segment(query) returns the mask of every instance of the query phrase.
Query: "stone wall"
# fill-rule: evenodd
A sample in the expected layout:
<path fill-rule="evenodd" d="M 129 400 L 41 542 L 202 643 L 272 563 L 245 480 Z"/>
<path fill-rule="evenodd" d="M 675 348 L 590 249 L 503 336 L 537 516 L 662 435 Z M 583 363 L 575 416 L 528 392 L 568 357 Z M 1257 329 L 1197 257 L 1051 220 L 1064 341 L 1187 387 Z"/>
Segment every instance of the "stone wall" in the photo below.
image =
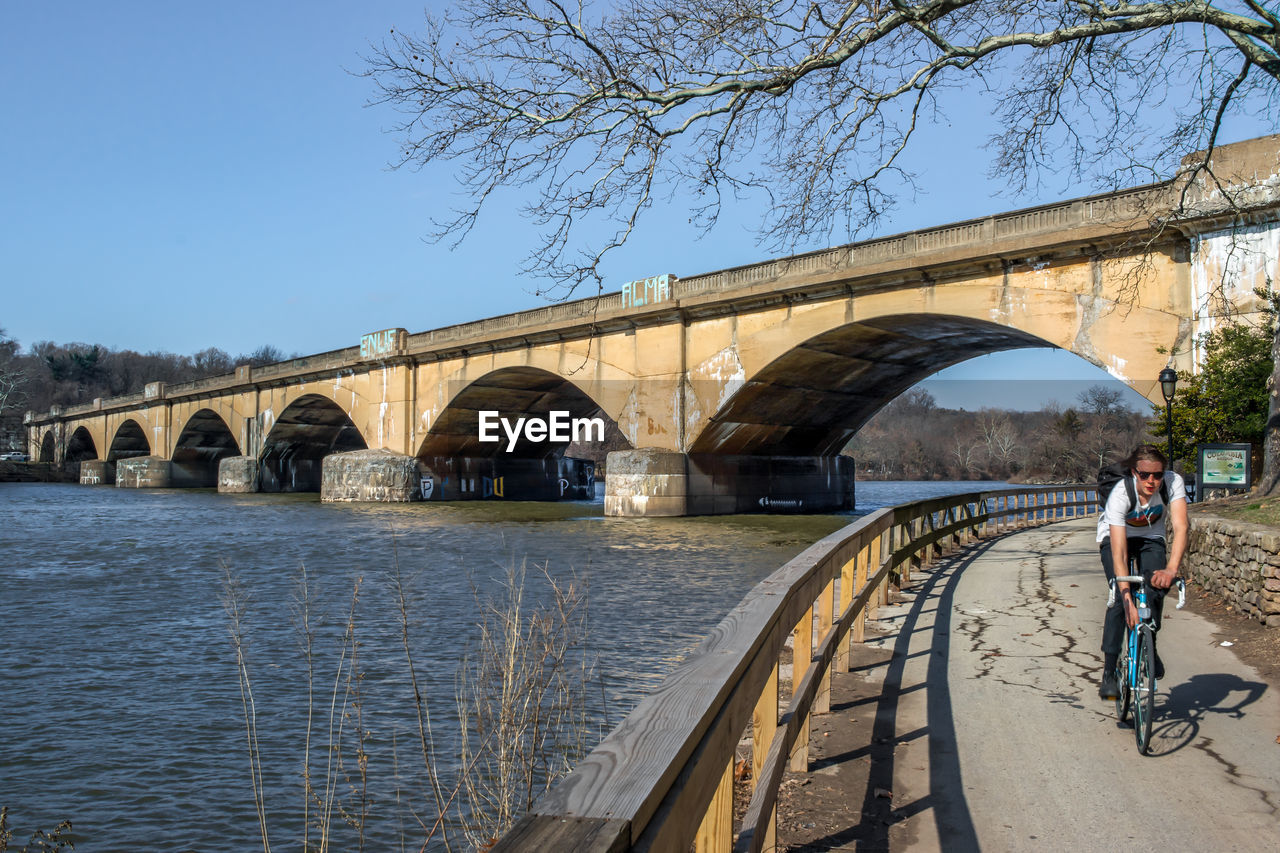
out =
<path fill-rule="evenodd" d="M 1184 573 L 1189 580 L 1218 596 L 1244 614 L 1271 627 L 1280 628 L 1280 531 L 1270 527 L 1223 519 L 1192 511 L 1188 552 L 1184 562 Z"/>

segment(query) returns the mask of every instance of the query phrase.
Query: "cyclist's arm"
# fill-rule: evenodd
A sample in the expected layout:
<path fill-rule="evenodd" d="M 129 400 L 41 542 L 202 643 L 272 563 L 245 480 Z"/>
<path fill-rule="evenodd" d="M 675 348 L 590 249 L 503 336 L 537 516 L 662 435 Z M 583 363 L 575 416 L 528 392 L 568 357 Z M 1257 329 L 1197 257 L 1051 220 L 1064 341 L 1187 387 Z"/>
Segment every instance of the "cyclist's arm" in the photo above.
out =
<path fill-rule="evenodd" d="M 1162 570 L 1152 573 L 1151 585 L 1161 589 L 1170 588 L 1177 576 L 1179 568 L 1187 547 L 1189 527 L 1187 501 L 1183 498 L 1172 500 L 1169 507 L 1169 517 L 1172 533 L 1172 540 L 1168 550 L 1166 567 Z"/>
<path fill-rule="evenodd" d="M 1110 538 L 1112 558 L 1112 565 L 1117 576 L 1124 576 L 1128 574 L 1127 531 L 1125 526 L 1112 524 L 1110 528 Z M 1130 584 L 1117 582 L 1116 589 L 1119 600 L 1125 608 L 1127 622 L 1130 628 L 1137 624 L 1137 609 L 1131 594 Z"/>
<path fill-rule="evenodd" d="M 1128 575 L 1127 532 L 1125 527 L 1113 524 L 1110 527 L 1110 544 L 1115 574 L 1119 576 Z M 1124 583 L 1117 583 L 1117 591 L 1127 589 L 1129 585 Z"/>

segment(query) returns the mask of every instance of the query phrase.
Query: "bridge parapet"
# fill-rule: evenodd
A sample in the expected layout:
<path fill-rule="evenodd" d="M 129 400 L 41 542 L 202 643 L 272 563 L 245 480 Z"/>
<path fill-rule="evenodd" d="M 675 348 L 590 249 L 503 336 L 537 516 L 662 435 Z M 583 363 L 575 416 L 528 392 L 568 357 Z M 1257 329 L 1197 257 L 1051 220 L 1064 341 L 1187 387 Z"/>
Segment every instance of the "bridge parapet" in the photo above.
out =
<path fill-rule="evenodd" d="M 238 384 L 239 371 L 222 374 L 167 386 L 166 396 L 181 397 L 216 391 L 226 390 Z"/>
<path fill-rule="evenodd" d="M 848 669 L 851 643 L 862 642 L 864 620 L 888 600 L 889 584 L 909 585 L 911 572 L 949 550 L 984 535 L 1070 518 L 1094 510 L 1097 492 L 1090 484 L 991 491 L 929 500 L 877 511 L 816 543 L 757 585 L 674 672 L 491 849 L 498 851 L 547 850 L 726 850 L 734 836 L 732 789 L 741 738 L 751 725 L 751 802 L 737 832 L 736 851 L 767 851 L 776 845 L 776 803 L 784 770 L 807 771 L 810 715 L 829 712 L 831 671 Z M 791 699 L 779 695 L 779 657 L 789 637 L 794 641 Z"/>
<path fill-rule="evenodd" d="M 343 368 L 350 368 L 360 361 L 359 346 L 345 348 L 261 366 L 253 368 L 252 375 L 255 382 L 275 379 L 288 378 L 316 373 L 322 373 Z"/>

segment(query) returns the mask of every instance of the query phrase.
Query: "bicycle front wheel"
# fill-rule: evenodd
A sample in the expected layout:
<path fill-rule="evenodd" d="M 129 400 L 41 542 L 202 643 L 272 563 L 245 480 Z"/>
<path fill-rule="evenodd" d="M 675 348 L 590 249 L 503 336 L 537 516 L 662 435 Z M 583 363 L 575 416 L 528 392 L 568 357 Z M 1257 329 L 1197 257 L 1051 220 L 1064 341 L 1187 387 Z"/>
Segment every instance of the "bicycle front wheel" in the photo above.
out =
<path fill-rule="evenodd" d="M 1127 629 L 1117 664 L 1116 672 L 1118 691 L 1115 700 L 1116 713 L 1119 721 L 1123 724 L 1128 720 L 1131 699 L 1130 680 L 1130 639 Z"/>
<path fill-rule="evenodd" d="M 1137 676 L 1133 699 L 1133 707 L 1136 743 L 1140 754 L 1147 754 L 1150 746 L 1150 738 L 1154 714 L 1156 689 L 1155 666 L 1155 652 L 1153 634 L 1150 626 L 1144 624 L 1139 626 L 1136 667 Z"/>

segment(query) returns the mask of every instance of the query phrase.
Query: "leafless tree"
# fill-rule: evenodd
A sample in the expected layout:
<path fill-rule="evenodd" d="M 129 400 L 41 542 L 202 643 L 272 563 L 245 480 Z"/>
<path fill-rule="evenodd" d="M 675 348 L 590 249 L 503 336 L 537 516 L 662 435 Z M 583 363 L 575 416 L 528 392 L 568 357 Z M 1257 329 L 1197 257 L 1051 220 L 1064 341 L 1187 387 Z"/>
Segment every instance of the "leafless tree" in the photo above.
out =
<path fill-rule="evenodd" d="M 999 463 L 1004 469 L 1017 470 L 1017 459 L 1022 449 L 1020 437 L 1010 421 L 1007 413 L 997 410 L 984 410 L 979 416 L 979 429 L 987 450 L 988 458 Z"/>
<path fill-rule="evenodd" d="M 24 371 L 7 362 L 0 365 L 0 415 L 7 414 L 11 409 L 15 409 L 23 404 L 25 397 L 23 390 L 26 382 Z"/>
<path fill-rule="evenodd" d="M 0 329 L 0 448 L 8 449 L 19 446 L 17 443 L 21 432 L 19 411 L 28 400 L 27 387 L 30 381 L 27 373 L 17 355 L 19 350 L 17 342 L 7 336 L 3 329 Z"/>
<path fill-rule="evenodd" d="M 195 374 L 199 377 L 218 375 L 232 372 L 235 367 L 235 362 L 229 354 L 217 347 L 211 347 L 194 354 L 191 358 Z"/>
<path fill-rule="evenodd" d="M 1103 385 L 1093 385 L 1078 394 L 1077 399 L 1082 410 L 1089 413 L 1103 416 L 1120 415 L 1128 411 L 1123 403 L 1123 395 L 1119 390 Z"/>
<path fill-rule="evenodd" d="M 992 172 L 1019 188 L 1036 182 L 1043 168 L 1067 169 L 1075 179 L 1131 184 L 1169 175 L 1187 151 L 1212 147 L 1224 119 L 1240 111 L 1273 109 L 1280 75 L 1280 21 L 1273 5 L 1254 0 L 1129 2 L 1122 0 L 777 0 L 643 0 L 593 4 L 586 0 L 458 0 L 441 19 L 429 16 L 421 36 L 394 31 L 368 58 L 367 73 L 377 85 L 377 99 L 401 110 L 402 166 L 452 161 L 471 203 L 439 223 L 439 235 L 464 236 L 485 204 L 504 186 L 533 190 L 527 212 L 544 230 L 529 266 L 569 288 L 596 276 L 600 257 L 625 241 L 654 197 L 677 189 L 697 194 L 697 221 L 708 228 L 739 191 L 762 190 L 771 200 L 759 233 L 778 248 L 872 225 L 903 191 L 901 155 L 923 124 L 935 121 L 959 87 L 981 87 L 995 93 Z M 579 229 L 598 235 L 601 222 L 610 226 L 593 246 L 579 248 Z"/>
<path fill-rule="evenodd" d="M 984 444 L 971 436 L 957 436 L 951 449 L 951 455 L 955 463 L 957 471 L 962 478 L 971 479 L 981 472 L 981 461 L 986 454 Z"/>

